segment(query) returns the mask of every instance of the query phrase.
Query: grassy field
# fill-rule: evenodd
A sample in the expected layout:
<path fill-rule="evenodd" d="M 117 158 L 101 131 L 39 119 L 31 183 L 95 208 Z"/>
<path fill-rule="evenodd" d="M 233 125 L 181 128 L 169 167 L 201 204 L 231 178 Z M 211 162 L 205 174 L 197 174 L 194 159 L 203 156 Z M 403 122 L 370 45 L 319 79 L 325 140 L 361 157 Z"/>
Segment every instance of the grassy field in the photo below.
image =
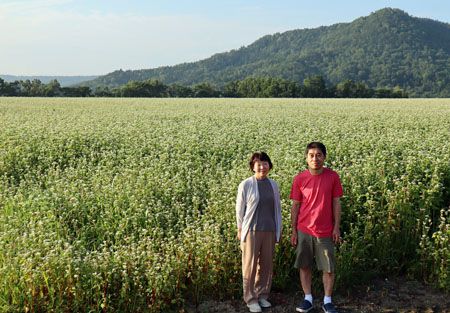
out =
<path fill-rule="evenodd" d="M 241 296 L 240 250 L 236 240 L 234 204 L 238 183 L 251 174 L 246 162 L 253 151 L 266 150 L 275 164 L 271 176 L 281 187 L 284 225 L 282 242 L 277 246 L 274 289 L 289 290 L 298 278 L 292 266 L 294 253 L 289 244 L 289 192 L 293 176 L 305 167 L 303 152 L 307 142 L 321 140 L 329 150 L 327 165 L 339 173 L 344 187 L 342 230 L 345 242 L 338 248 L 338 291 L 380 275 L 404 275 L 427 282 L 450 292 L 450 100 L 442 99 L 379 100 L 319 99 L 108 99 L 0 98 L 0 312 L 155 312 L 183 306 L 184 302 L 198 303 L 208 298 L 227 299 Z"/>

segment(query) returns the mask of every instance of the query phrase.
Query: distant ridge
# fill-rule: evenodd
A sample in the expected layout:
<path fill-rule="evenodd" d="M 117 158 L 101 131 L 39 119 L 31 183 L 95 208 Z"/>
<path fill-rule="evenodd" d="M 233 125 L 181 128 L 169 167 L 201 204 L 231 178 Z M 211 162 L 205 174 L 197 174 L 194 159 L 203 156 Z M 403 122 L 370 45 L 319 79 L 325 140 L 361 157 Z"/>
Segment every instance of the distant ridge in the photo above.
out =
<path fill-rule="evenodd" d="M 65 87 L 73 85 L 78 84 L 85 81 L 92 80 L 98 77 L 98 75 L 94 76 L 38 76 L 40 75 L 32 76 L 26 76 L 6 75 L 0 74 L 0 78 L 4 79 L 5 81 L 10 82 L 22 80 L 30 80 L 39 79 L 41 82 L 46 84 L 51 81 L 55 79 L 59 82 L 62 87 Z"/>
<path fill-rule="evenodd" d="M 279 77 L 300 82 L 313 75 L 322 75 L 326 81 L 335 84 L 347 79 L 365 83 L 372 88 L 394 87 L 399 86 L 412 96 L 431 97 L 450 97 L 450 25 L 429 19 L 413 17 L 400 9 L 384 8 L 365 17 L 359 18 L 350 23 L 343 23 L 311 29 L 293 30 L 262 37 L 246 47 L 217 54 L 201 61 L 151 69 L 133 70 L 119 70 L 81 84 L 93 88 L 100 86 L 116 87 L 133 80 L 157 79 L 167 84 L 191 85 L 206 82 L 221 86 L 231 81 L 244 79 L 249 76 L 264 76 Z"/>

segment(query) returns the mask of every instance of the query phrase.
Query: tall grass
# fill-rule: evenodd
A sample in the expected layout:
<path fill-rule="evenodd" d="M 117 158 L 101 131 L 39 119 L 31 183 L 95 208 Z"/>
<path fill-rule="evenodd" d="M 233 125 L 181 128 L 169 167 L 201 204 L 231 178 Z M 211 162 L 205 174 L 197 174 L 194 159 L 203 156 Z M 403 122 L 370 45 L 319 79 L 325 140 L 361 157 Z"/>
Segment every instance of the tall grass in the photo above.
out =
<path fill-rule="evenodd" d="M 220 299 L 241 296 L 240 250 L 235 235 L 234 201 L 238 183 L 251 174 L 247 168 L 247 159 L 254 150 L 266 150 L 275 163 L 271 175 L 281 186 L 284 226 L 282 242 L 277 246 L 275 288 L 288 289 L 297 275 L 292 266 L 294 254 L 289 245 L 289 192 L 293 176 L 305 167 L 303 148 L 310 140 L 321 140 L 330 149 L 326 164 L 340 173 L 344 189 L 342 230 L 345 242 L 339 247 L 337 288 L 347 288 L 376 276 L 409 275 L 450 291 L 449 261 L 450 257 L 450 100 L 339 100 L 165 99 L 161 100 L 107 99 L 26 99 L 2 98 L 0 102 L 0 312 L 52 312 L 155 312 L 183 306 L 185 301 L 198 303 L 208 297 Z"/>

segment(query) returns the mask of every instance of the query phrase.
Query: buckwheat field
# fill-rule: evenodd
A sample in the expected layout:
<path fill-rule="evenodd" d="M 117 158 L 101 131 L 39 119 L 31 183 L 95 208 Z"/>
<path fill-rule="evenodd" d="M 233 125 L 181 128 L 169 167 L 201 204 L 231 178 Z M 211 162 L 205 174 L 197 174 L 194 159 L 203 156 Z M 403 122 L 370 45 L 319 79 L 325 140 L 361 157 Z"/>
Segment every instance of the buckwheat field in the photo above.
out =
<path fill-rule="evenodd" d="M 252 175 L 247 165 L 249 156 L 256 150 L 266 151 L 275 165 L 269 176 L 277 181 L 281 189 L 283 210 L 283 237 L 276 249 L 274 288 L 285 291 L 299 280 L 293 266 L 294 252 L 289 243 L 290 225 L 290 187 L 294 175 L 305 168 L 304 149 L 309 141 L 322 141 L 328 148 L 327 165 L 339 173 L 344 187 L 342 226 L 344 241 L 338 248 L 337 290 L 342 289 L 380 275 L 405 275 L 431 283 L 450 292 L 450 100 L 440 99 L 379 100 L 321 99 L 126 99 L 0 98 L 0 312 L 156 312 L 180 308 L 185 302 L 198 303 L 207 298 L 224 299 L 241 296 L 241 263 L 239 245 L 236 239 L 235 198 L 239 182 Z"/>

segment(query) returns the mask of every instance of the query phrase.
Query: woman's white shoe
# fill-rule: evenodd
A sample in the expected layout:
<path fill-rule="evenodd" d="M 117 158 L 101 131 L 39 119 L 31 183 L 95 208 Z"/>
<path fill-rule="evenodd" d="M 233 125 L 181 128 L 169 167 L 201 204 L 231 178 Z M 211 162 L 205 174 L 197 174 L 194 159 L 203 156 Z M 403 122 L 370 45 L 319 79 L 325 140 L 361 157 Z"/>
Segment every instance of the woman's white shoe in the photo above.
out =
<path fill-rule="evenodd" d="M 255 313 L 262 312 L 261 306 L 257 303 L 253 303 L 251 304 L 247 304 L 247 308 L 248 307 L 250 312 Z"/>
<path fill-rule="evenodd" d="M 268 308 L 272 306 L 270 302 L 265 299 L 259 299 L 259 301 L 258 301 L 260 306 L 262 307 L 260 308 Z"/>

